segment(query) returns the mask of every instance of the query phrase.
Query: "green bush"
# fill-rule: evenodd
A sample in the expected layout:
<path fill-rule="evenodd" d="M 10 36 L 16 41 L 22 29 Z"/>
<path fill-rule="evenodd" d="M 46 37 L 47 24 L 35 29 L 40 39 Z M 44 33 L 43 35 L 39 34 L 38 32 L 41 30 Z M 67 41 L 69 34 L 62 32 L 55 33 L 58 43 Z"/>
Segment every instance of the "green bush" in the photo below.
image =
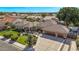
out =
<path fill-rule="evenodd" d="M 15 36 L 17 37 L 17 36 L 19 36 L 20 34 L 19 32 L 16 31 L 13 31 L 13 30 L 5 30 L 0 32 L 0 36 L 3 36 L 7 38 L 10 38 L 10 37 L 14 39 L 15 38 Z M 13 36 L 12 36 L 13 35 Z M 14 37 L 14 38 L 13 38 Z"/>
<path fill-rule="evenodd" d="M 11 40 L 12 40 L 16 41 L 18 37 L 18 35 L 16 34 L 11 36 Z"/>
<path fill-rule="evenodd" d="M 28 44 L 28 40 L 27 42 L 28 37 L 26 36 L 21 36 L 17 39 L 17 43 L 18 42 L 24 45 Z"/>
<path fill-rule="evenodd" d="M 4 32 L 3 36 L 4 34 L 4 37 L 9 38 L 10 38 L 11 34 L 10 32 Z"/>
<path fill-rule="evenodd" d="M 32 46 L 36 44 L 37 38 L 37 37 L 33 35 L 29 35 L 28 38 L 29 36 L 28 42 L 29 46 Z"/>
<path fill-rule="evenodd" d="M 0 32 L 0 36 L 4 36 L 4 33 L 2 32 Z"/>

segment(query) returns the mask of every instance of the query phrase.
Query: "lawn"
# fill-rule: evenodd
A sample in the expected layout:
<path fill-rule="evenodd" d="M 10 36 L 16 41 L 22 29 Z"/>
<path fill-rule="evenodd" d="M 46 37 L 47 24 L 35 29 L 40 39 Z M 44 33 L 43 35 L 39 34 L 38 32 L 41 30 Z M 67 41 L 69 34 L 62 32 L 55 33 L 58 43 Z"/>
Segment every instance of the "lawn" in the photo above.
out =
<path fill-rule="evenodd" d="M 28 45 L 28 36 L 26 36 L 22 35 L 24 36 L 19 36 L 17 40 L 17 42 L 22 43 L 20 44 L 26 45 L 26 42 Z"/>
<path fill-rule="evenodd" d="M 0 31 L 0 35 L 2 36 L 6 34 L 8 34 L 15 35 L 15 34 L 19 35 L 20 33 L 16 31 L 8 30 L 3 30 L 5 31 Z"/>

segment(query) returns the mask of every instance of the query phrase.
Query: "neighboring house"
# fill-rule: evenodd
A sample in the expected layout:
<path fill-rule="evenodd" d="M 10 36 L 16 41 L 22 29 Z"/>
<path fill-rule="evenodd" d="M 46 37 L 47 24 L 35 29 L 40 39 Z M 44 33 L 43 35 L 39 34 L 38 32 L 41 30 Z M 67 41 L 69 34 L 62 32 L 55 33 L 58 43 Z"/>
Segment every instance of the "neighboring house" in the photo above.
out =
<path fill-rule="evenodd" d="M 69 27 L 70 31 L 68 35 L 68 37 L 75 39 L 76 39 L 79 32 L 78 31 L 78 27 Z"/>
<path fill-rule="evenodd" d="M 2 30 L 6 28 L 6 27 L 5 23 L 1 22 L 0 23 L 0 30 Z"/>
<path fill-rule="evenodd" d="M 60 20 L 56 17 L 54 16 L 46 16 L 45 15 L 44 20 L 53 20 L 58 21 Z"/>
<path fill-rule="evenodd" d="M 10 23 L 16 20 L 16 17 L 10 16 L 11 15 L 8 15 L 4 16 L 1 20 L 0 18 L 0 22 L 7 23 L 7 22 Z"/>
<path fill-rule="evenodd" d="M 16 19 L 16 18 L 8 15 L 4 17 L 3 20 L 5 22 L 10 22 L 8 23 L 15 21 Z"/>
<path fill-rule="evenodd" d="M 54 20 L 45 20 L 44 22 L 40 22 L 39 25 L 40 28 L 47 27 L 54 24 L 56 24 L 58 23 Z"/>
<path fill-rule="evenodd" d="M 36 18 L 34 19 L 39 18 L 41 19 L 42 17 L 41 16 L 29 15 L 31 16 L 27 16 L 27 18 Z"/>
<path fill-rule="evenodd" d="M 28 21 L 26 21 L 21 19 L 17 19 L 13 22 L 12 23 L 15 27 L 15 28 L 19 29 L 23 29 L 28 26 Z M 26 25 L 27 25 L 27 26 L 26 27 Z"/>
<path fill-rule="evenodd" d="M 33 27 L 33 23 L 25 20 L 19 19 L 18 19 L 12 23 L 15 27 L 15 28 L 20 29 L 26 30 L 26 31 L 31 28 Z"/>

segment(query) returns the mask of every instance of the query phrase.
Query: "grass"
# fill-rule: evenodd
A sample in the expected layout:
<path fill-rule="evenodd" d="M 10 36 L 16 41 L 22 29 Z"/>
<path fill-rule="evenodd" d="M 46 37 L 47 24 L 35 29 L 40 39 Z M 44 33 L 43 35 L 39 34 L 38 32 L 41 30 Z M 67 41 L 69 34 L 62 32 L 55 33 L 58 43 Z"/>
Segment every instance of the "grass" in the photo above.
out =
<path fill-rule="evenodd" d="M 3 36 L 4 34 L 4 32 L 0 32 L 0 36 Z"/>
<path fill-rule="evenodd" d="M 18 36 L 17 42 L 22 43 L 20 44 L 26 45 L 28 42 L 28 36 L 20 36 L 19 38 Z"/>
<path fill-rule="evenodd" d="M 16 40 L 16 36 L 17 37 L 21 34 L 19 32 L 11 30 L 3 30 L 5 31 L 0 31 L 0 36 L 3 36 L 7 38 L 13 38 L 14 39 L 15 38 Z"/>
<path fill-rule="evenodd" d="M 3 30 L 5 31 L 0 31 L 0 35 L 4 35 L 6 33 L 17 34 L 19 35 L 19 32 L 10 30 Z"/>

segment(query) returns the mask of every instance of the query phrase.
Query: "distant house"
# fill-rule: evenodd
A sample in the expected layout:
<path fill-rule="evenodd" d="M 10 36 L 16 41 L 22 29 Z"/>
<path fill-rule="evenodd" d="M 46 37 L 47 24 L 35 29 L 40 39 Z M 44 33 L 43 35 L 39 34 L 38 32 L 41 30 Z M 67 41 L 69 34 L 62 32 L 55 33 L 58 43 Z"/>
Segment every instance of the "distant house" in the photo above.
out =
<path fill-rule="evenodd" d="M 16 18 L 8 15 L 4 17 L 3 20 L 5 22 L 12 22 L 16 20 Z"/>
<path fill-rule="evenodd" d="M 55 16 L 46 16 L 45 15 L 44 20 L 52 20 L 59 21 L 59 19 Z"/>
<path fill-rule="evenodd" d="M 53 34 L 57 36 L 61 36 L 65 38 L 67 37 L 67 35 L 69 32 L 68 28 L 67 28 L 63 25 L 58 24 L 53 20 L 51 21 L 43 22 L 39 24 L 41 30 L 46 33 L 53 35 Z"/>
<path fill-rule="evenodd" d="M 11 23 L 16 20 L 16 18 L 8 15 L 3 17 L 2 15 L 2 18 L 0 20 L 0 30 L 5 29 L 6 25 L 4 24 L 8 23 L 6 22 Z"/>
<path fill-rule="evenodd" d="M 9 15 L 4 16 L 1 20 L 0 18 L 0 22 L 4 22 L 5 23 L 10 22 L 8 23 L 15 21 L 16 19 L 17 18 Z"/>

